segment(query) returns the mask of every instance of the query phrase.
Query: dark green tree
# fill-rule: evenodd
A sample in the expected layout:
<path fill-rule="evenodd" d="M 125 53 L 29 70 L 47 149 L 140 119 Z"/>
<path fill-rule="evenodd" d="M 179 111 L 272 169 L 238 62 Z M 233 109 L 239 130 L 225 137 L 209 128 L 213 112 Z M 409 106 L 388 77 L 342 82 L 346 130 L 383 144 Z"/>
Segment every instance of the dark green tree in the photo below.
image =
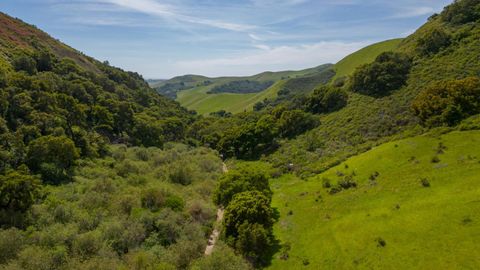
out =
<path fill-rule="evenodd" d="M 332 87 L 328 86 L 322 86 L 314 90 L 313 94 L 307 99 L 306 107 L 308 112 L 315 113 L 329 113 L 340 109 L 347 105 L 348 95 L 345 91 L 339 88 Z"/>
<path fill-rule="evenodd" d="M 42 174 L 42 179 L 47 182 L 57 184 L 68 179 L 71 172 L 71 168 L 75 165 L 76 161 L 79 157 L 79 153 L 72 140 L 64 136 L 55 136 L 51 135 L 47 136 L 41 137 L 31 142 L 28 147 L 27 158 L 27 164 L 33 172 Z"/>
<path fill-rule="evenodd" d="M 40 185 L 40 181 L 34 176 L 29 175 L 26 169 L 22 169 L 15 171 L 13 170 L 9 171 L 4 175 L 0 175 L 0 226 L 21 226 L 24 224 L 19 224 L 21 221 L 20 217 L 34 204 L 39 193 Z"/>
<path fill-rule="evenodd" d="M 420 118 L 424 125 L 429 126 L 435 126 L 448 125 L 453 126 L 469 116 L 480 113 L 480 79 L 477 77 L 469 77 L 461 80 L 451 80 L 434 82 L 418 95 L 412 104 L 412 108 L 415 114 Z"/>
<path fill-rule="evenodd" d="M 422 55 L 432 55 L 437 53 L 444 48 L 448 47 L 451 42 L 451 37 L 446 32 L 439 28 L 434 28 L 429 30 L 420 37 L 417 42 L 417 48 L 418 52 Z"/>
<path fill-rule="evenodd" d="M 270 199 L 272 194 L 269 184 L 269 178 L 265 172 L 258 168 L 252 165 L 238 168 L 238 169 L 229 171 L 228 173 L 221 177 L 217 186 L 214 196 L 215 203 L 219 205 L 228 206 L 235 194 L 237 194 L 242 192 L 255 190 L 260 192 Z"/>
<path fill-rule="evenodd" d="M 350 87 L 353 92 L 379 97 L 387 95 L 392 91 L 400 88 L 405 84 L 413 62 L 409 56 L 401 53 L 389 52 L 385 52 L 378 56 L 373 63 L 361 66 L 353 73 L 351 80 L 351 85 Z"/>

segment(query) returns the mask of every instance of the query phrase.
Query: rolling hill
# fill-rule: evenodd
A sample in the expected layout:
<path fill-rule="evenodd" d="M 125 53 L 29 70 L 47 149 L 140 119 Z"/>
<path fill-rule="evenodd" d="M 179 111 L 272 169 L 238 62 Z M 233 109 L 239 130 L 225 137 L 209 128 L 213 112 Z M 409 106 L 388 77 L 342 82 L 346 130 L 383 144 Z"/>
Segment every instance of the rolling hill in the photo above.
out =
<path fill-rule="evenodd" d="M 275 99 L 280 91 L 286 99 L 296 95 L 303 95 L 311 91 L 317 86 L 336 79 L 351 75 L 358 66 L 372 62 L 377 56 L 383 52 L 392 50 L 399 46 L 403 39 L 395 39 L 374 44 L 360 50 L 346 57 L 334 65 L 323 65 L 318 67 L 299 71 L 267 72 L 249 77 L 233 77 L 211 78 L 195 75 L 187 75 L 174 78 L 170 80 L 151 84 L 160 93 L 170 98 L 176 99 L 182 105 L 201 114 L 206 114 L 222 110 L 233 113 L 237 113 L 252 110 L 254 105 L 267 99 Z M 213 94 L 209 92 L 216 87 L 220 87 L 236 81 L 272 82 L 274 83 L 270 88 L 254 93 L 227 93 L 217 93 Z M 335 71 L 334 75 L 330 73 L 330 66 Z"/>
<path fill-rule="evenodd" d="M 171 98 L 175 97 L 178 102 L 189 109 L 197 111 L 200 115 L 218 111 L 223 110 L 233 113 L 237 113 L 245 111 L 251 111 L 256 103 L 268 99 L 275 98 L 282 85 L 290 79 L 312 76 L 324 72 L 332 66 L 327 64 L 314 68 L 298 71 L 266 72 L 248 77 L 232 77 L 210 78 L 194 75 L 188 75 L 177 77 L 153 86 L 158 92 Z M 210 94 L 209 92 L 216 87 L 223 86 L 233 82 L 239 81 L 268 82 L 274 83 L 271 87 L 257 93 L 249 93 L 245 94 L 233 93 L 224 93 Z"/>
<path fill-rule="evenodd" d="M 303 180 L 287 175 L 271 182 L 274 191 L 273 206 L 279 209 L 281 217 L 275 228 L 275 233 L 284 246 L 268 269 L 442 269 L 476 269 L 480 267 L 480 254 L 475 247 L 479 239 L 480 219 L 480 192 L 478 174 L 480 170 L 479 155 L 480 131 L 460 132 L 456 131 L 442 135 L 426 135 L 387 143 L 361 155 L 355 156 L 319 175 Z M 334 194 L 333 190 L 340 181 L 354 181 L 355 187 Z"/>

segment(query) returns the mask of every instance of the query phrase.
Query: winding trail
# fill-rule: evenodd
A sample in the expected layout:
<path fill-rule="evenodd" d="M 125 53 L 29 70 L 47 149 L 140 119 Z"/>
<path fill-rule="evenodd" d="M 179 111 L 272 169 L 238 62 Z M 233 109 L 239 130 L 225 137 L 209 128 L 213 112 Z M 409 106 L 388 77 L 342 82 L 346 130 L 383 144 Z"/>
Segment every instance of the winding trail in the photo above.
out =
<path fill-rule="evenodd" d="M 212 232 L 209 238 L 204 254 L 207 256 L 211 255 L 215 246 L 216 243 L 220 235 L 220 232 L 219 227 L 221 226 L 223 219 L 224 214 L 224 210 L 223 208 L 219 208 L 218 210 L 217 208 L 217 216 L 216 223 Z M 223 173 L 227 173 L 228 172 L 228 168 L 224 162 L 223 165 L 222 169 Z"/>

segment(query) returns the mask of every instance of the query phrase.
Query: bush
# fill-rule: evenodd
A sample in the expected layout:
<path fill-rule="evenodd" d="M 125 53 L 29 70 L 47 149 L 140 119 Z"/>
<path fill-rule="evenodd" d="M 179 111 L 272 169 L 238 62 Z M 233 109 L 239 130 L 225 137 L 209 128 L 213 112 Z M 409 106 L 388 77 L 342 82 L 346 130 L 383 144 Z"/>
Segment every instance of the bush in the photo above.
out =
<path fill-rule="evenodd" d="M 274 220 L 273 211 L 270 206 L 270 199 L 268 198 L 262 193 L 258 191 L 247 191 L 235 195 L 231 203 L 226 207 L 224 217 L 225 233 L 227 237 L 231 236 L 235 238 L 239 237 L 240 228 L 245 222 L 252 224 L 258 224 L 263 226 L 268 229 L 272 228 Z"/>
<path fill-rule="evenodd" d="M 463 24 L 476 21 L 480 19 L 480 0 L 457 0 L 452 4 L 445 8 L 442 14 L 442 19 L 447 22 L 454 24 Z"/>
<path fill-rule="evenodd" d="M 377 97 L 388 95 L 391 91 L 396 90 L 405 85 L 412 65 L 412 61 L 410 57 L 402 53 L 386 52 L 378 56 L 374 62 L 370 64 L 364 65 L 358 68 L 357 69 L 352 76 L 350 89 L 354 92 L 356 92 Z"/>
<path fill-rule="evenodd" d="M 142 207 L 149 209 L 154 212 L 157 211 L 163 207 L 164 207 L 167 197 L 168 196 L 166 192 L 160 189 L 152 188 L 143 192 L 141 196 L 141 201 Z"/>
<path fill-rule="evenodd" d="M 46 175 L 42 175 L 43 179 L 47 181 L 54 181 L 50 183 L 58 184 L 62 179 L 56 179 L 56 176 L 65 174 L 71 167 L 75 165 L 76 161 L 79 157 L 79 153 L 72 140 L 64 136 L 44 136 L 32 141 L 29 145 L 27 155 L 27 163 L 32 171 L 41 173 L 43 169 L 45 174 Z"/>
<path fill-rule="evenodd" d="M 235 247 L 237 251 L 238 251 L 250 261 L 256 262 L 258 264 L 263 264 L 267 263 L 267 259 L 265 256 L 272 245 L 270 233 L 271 235 L 271 231 L 267 228 L 260 224 L 255 223 L 251 224 L 251 223 L 246 222 L 238 227 L 238 236 L 235 242 Z"/>
<path fill-rule="evenodd" d="M 5 264 L 9 261 L 15 259 L 18 253 L 22 248 L 25 243 L 25 238 L 22 232 L 15 228 L 13 228 L 6 230 L 0 230 L 0 265 Z"/>
<path fill-rule="evenodd" d="M 29 246 L 20 252 L 18 256 L 18 263 L 21 269 L 30 270 L 50 270 L 55 268 L 55 266 L 52 254 L 46 250 L 40 247 L 34 246 Z"/>
<path fill-rule="evenodd" d="M 236 170 L 231 170 L 220 179 L 214 194 L 214 200 L 216 204 L 227 207 L 234 196 L 236 194 L 247 191 L 259 191 L 270 200 L 272 193 L 269 184 L 269 176 L 259 168 L 254 166 L 244 166 L 246 167 L 241 167 Z"/>
<path fill-rule="evenodd" d="M 447 125 L 452 126 L 472 115 L 480 113 L 480 79 L 477 77 L 469 77 L 461 80 L 451 80 L 435 82 L 431 84 L 416 97 L 412 104 L 412 108 L 414 112 L 420 119 L 424 125 L 429 127 Z"/>
<path fill-rule="evenodd" d="M 180 197 L 175 195 L 169 195 L 165 201 L 165 207 L 167 207 L 175 211 L 182 211 L 184 208 L 185 204 L 184 200 Z"/>
<path fill-rule="evenodd" d="M 18 71 L 23 71 L 31 75 L 35 74 L 37 71 L 36 64 L 35 60 L 31 57 L 26 55 L 19 55 L 14 58 L 12 63 L 15 70 Z"/>
<path fill-rule="evenodd" d="M 217 243 L 214 252 L 209 256 L 205 256 L 198 260 L 193 263 L 191 270 L 246 270 L 251 269 L 251 266 L 244 260 L 239 256 L 237 256 L 233 250 L 227 246 Z"/>
<path fill-rule="evenodd" d="M 348 95 L 345 91 L 339 88 L 332 87 L 326 86 L 322 86 L 322 87 L 315 89 L 313 94 L 307 99 L 306 106 L 307 111 L 314 113 L 328 113 L 339 110 L 347 105 Z"/>
<path fill-rule="evenodd" d="M 190 167 L 190 166 L 183 162 L 179 162 L 181 163 L 174 163 L 169 169 L 169 174 L 168 176 L 170 181 L 173 183 L 184 185 L 184 186 L 189 185 L 193 182 L 193 171 Z"/>
<path fill-rule="evenodd" d="M 425 33 L 423 36 L 418 39 L 417 46 L 417 51 L 422 55 L 426 55 L 426 56 L 438 53 L 442 49 L 449 46 L 451 42 L 451 38 L 446 32 L 439 28 L 434 28 Z"/>
<path fill-rule="evenodd" d="M 354 188 L 357 187 L 357 184 L 351 177 L 347 176 L 348 177 L 344 177 L 344 179 L 338 182 L 338 184 L 341 188 L 346 189 Z"/>
<path fill-rule="evenodd" d="M 233 81 L 222 85 L 216 86 L 211 90 L 207 94 L 224 93 L 238 93 L 242 94 L 255 93 L 261 92 L 267 89 L 275 83 L 272 81 L 268 81 L 262 82 L 246 80 L 239 81 Z"/>
<path fill-rule="evenodd" d="M 430 183 L 429 183 L 428 179 L 424 178 L 422 180 L 421 178 L 421 183 L 423 187 L 430 187 Z"/>
<path fill-rule="evenodd" d="M 98 253 L 102 246 L 102 242 L 98 232 L 93 231 L 82 234 L 78 235 L 73 242 L 72 247 L 73 252 L 78 256 L 84 259 L 90 258 Z"/>

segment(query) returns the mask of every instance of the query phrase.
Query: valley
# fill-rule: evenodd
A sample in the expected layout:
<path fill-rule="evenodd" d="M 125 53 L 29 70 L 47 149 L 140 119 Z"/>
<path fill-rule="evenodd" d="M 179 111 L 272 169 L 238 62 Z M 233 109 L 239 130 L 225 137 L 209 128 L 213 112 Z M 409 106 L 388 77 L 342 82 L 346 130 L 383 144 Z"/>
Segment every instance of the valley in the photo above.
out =
<path fill-rule="evenodd" d="M 259 269 L 480 269 L 480 177 L 480 0 L 459 0 L 451 3 L 408 36 L 376 43 L 345 56 L 335 64 L 321 63 L 316 67 L 298 71 L 266 72 L 246 77 L 208 77 L 200 75 L 185 75 L 166 80 L 146 80 L 139 73 L 124 70 L 86 55 L 22 20 L 0 13 L 0 270 L 76 269 L 246 270 Z M 239 26 L 181 17 L 186 22 L 239 30 Z M 250 33 L 253 42 L 263 41 Z"/>

